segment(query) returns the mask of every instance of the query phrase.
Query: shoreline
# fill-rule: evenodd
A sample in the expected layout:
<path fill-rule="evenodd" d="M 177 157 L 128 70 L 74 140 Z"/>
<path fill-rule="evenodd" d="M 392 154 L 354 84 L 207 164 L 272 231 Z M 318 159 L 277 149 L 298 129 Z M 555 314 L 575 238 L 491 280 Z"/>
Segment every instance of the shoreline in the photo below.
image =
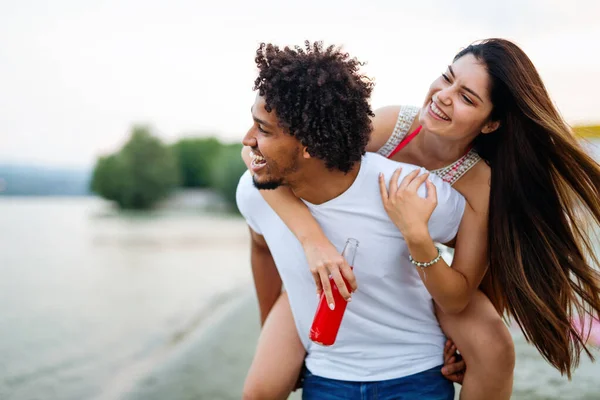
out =
<path fill-rule="evenodd" d="M 144 377 L 136 382 L 120 399 L 129 400 L 196 399 L 232 400 L 241 398 L 244 379 L 250 365 L 260 330 L 257 304 L 253 293 L 248 291 L 239 296 L 226 307 L 221 308 L 203 323 L 203 327 L 189 336 L 187 340 Z"/>
<path fill-rule="evenodd" d="M 260 330 L 257 304 L 253 293 L 249 290 L 229 306 L 226 311 L 220 311 L 198 331 L 188 337 L 185 342 L 144 377 L 139 379 L 122 400 L 155 400 L 170 399 L 185 400 L 189 399 L 232 400 L 241 398 L 244 380 L 252 359 Z M 597 398 L 600 393 L 600 385 L 597 381 L 600 371 L 600 362 L 592 363 L 586 357 L 582 357 L 580 367 L 576 369 L 571 382 L 545 362 L 541 362 L 539 354 L 535 348 L 528 344 L 518 328 L 514 326 L 510 329 L 514 339 L 517 359 L 513 397 L 531 399 L 586 399 Z M 301 390 L 291 394 L 288 400 L 301 400 Z M 460 385 L 455 385 L 455 400 L 460 397 Z M 600 353 L 597 348 L 593 354 L 598 358 Z"/>
<path fill-rule="evenodd" d="M 93 399 L 98 400 L 104 400 L 123 399 L 128 395 L 157 369 L 179 353 L 184 351 L 186 345 L 200 341 L 209 332 L 211 327 L 222 324 L 234 310 L 239 309 L 251 295 L 247 289 L 242 296 L 237 295 L 242 287 L 238 287 L 231 290 L 217 294 L 183 327 L 174 331 L 165 344 L 150 354 L 128 365 L 116 373 L 114 377 L 106 385 L 104 391 Z"/>

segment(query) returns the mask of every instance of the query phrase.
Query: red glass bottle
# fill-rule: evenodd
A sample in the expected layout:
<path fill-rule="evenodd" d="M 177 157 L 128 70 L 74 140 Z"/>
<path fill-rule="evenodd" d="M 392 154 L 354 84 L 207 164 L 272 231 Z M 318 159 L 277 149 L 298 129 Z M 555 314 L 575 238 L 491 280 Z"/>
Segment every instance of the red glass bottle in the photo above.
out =
<path fill-rule="evenodd" d="M 315 343 L 325 346 L 329 346 L 334 344 L 347 306 L 347 302 L 340 294 L 336 285 L 331 276 L 329 278 L 335 304 L 333 311 L 328 307 L 326 296 L 322 293 L 320 299 L 310 332 L 309 337 Z M 358 241 L 349 237 L 345 245 L 342 255 L 346 260 L 349 265 L 353 268 L 355 256 L 358 248 Z M 343 279 L 349 291 L 350 286 L 344 277 Z"/>

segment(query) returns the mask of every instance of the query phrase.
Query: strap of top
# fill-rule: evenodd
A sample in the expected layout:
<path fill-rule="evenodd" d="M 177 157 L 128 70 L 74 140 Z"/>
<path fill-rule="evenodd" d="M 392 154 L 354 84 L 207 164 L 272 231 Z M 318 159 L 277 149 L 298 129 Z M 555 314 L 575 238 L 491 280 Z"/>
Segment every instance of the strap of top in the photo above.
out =
<path fill-rule="evenodd" d="M 430 171 L 438 176 L 451 185 L 455 183 L 482 159 L 472 147 L 465 155 L 453 163 L 445 167 Z"/>
<path fill-rule="evenodd" d="M 391 154 L 398 146 L 406 136 L 414 119 L 420 111 L 420 107 L 408 106 L 401 106 L 394 129 L 390 137 L 387 141 L 377 152 L 383 156 L 389 158 Z"/>
<path fill-rule="evenodd" d="M 410 134 L 405 136 L 404 138 L 390 154 L 390 155 L 387 157 L 391 159 L 394 155 L 404 148 L 412 139 L 418 135 L 422 128 L 422 126 L 419 126 L 412 132 Z"/>
<path fill-rule="evenodd" d="M 388 158 L 390 158 L 399 151 L 415 137 L 421 131 L 421 125 L 408 136 L 408 131 L 414 119 L 420 110 L 420 108 L 411 106 L 401 106 L 396 124 L 392 134 L 388 140 L 378 151 L 378 153 Z M 466 154 L 451 164 L 445 167 L 430 171 L 439 176 L 443 180 L 452 185 L 456 182 L 482 159 L 472 147 Z"/>

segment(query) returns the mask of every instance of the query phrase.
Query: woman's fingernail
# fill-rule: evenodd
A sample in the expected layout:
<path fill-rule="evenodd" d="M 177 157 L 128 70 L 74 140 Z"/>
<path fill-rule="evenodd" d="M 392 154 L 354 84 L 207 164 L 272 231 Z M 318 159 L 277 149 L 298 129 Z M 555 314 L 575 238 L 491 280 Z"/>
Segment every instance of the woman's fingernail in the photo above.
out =
<path fill-rule="evenodd" d="M 329 303 L 329 306 L 330 310 L 334 310 L 335 306 L 334 303 Z"/>
<path fill-rule="evenodd" d="M 352 298 L 350 296 L 347 300 L 347 302 L 351 302 Z"/>
<path fill-rule="evenodd" d="M 447 374 L 447 370 L 446 367 L 443 367 L 442 369 L 442 373 L 445 374 Z"/>

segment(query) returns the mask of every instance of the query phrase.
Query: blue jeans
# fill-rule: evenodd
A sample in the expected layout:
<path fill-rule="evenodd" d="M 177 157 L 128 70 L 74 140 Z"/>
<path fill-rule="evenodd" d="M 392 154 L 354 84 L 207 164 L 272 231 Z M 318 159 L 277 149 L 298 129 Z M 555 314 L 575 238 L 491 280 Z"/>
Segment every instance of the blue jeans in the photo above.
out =
<path fill-rule="evenodd" d="M 355 382 L 336 380 L 315 376 L 306 369 L 304 375 L 302 398 L 304 400 L 414 400 L 454 400 L 454 384 L 441 375 L 441 366 L 405 377 L 389 380 L 370 382 Z"/>

